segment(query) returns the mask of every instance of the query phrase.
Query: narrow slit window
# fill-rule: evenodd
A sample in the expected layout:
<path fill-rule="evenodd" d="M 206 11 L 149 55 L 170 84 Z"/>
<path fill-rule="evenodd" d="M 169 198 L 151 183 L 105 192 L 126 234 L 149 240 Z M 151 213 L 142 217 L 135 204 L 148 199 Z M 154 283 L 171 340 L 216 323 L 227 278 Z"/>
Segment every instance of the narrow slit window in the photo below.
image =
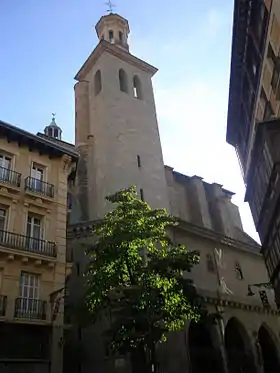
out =
<path fill-rule="evenodd" d="M 102 83 L 101 72 L 102 71 L 98 70 L 95 75 L 94 80 L 94 89 L 95 95 L 98 95 L 102 88 Z"/>
<path fill-rule="evenodd" d="M 206 260 L 207 262 L 207 268 L 210 273 L 214 273 L 215 271 L 215 265 L 213 257 L 211 254 L 207 254 Z"/>
<path fill-rule="evenodd" d="M 235 265 L 236 278 L 239 280 L 243 280 L 244 278 L 240 263 L 238 262 L 236 262 Z"/>
<path fill-rule="evenodd" d="M 141 160 L 140 155 L 137 155 L 137 163 L 139 168 L 141 168 Z"/>
<path fill-rule="evenodd" d="M 144 193 L 142 187 L 140 190 L 140 197 L 143 202 L 144 200 Z"/>

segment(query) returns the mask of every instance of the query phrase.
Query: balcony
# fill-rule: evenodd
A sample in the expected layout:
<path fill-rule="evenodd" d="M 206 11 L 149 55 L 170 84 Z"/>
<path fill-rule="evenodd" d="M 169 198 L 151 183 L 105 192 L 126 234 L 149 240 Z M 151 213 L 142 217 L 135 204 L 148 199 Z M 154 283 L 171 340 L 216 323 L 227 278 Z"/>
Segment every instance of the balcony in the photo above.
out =
<path fill-rule="evenodd" d="M 42 300 L 33 299 L 27 298 L 17 298 L 15 301 L 15 309 L 14 316 L 15 318 L 33 320 L 46 320 L 47 316 L 47 302 Z"/>
<path fill-rule="evenodd" d="M 10 186 L 14 187 L 19 188 L 21 184 L 21 174 L 12 170 L 2 167 L 0 167 L 0 182 L 1 184 L 5 184 L 6 186 Z"/>
<path fill-rule="evenodd" d="M 1 295 L 0 296 L 0 317 L 3 316 L 7 315 L 6 314 L 7 302 L 7 296 Z"/>
<path fill-rule="evenodd" d="M 0 344 L 0 360 L 4 360 L 8 361 L 12 359 L 17 359 L 19 365 L 24 360 L 50 360 L 51 334 L 51 326 L 41 325 L 39 323 L 20 323 L 4 322 L 0 324 L 0 331 L 1 335 Z M 15 367 L 12 372 L 18 371 Z M 20 372 L 29 372 L 24 370 Z"/>
<path fill-rule="evenodd" d="M 42 197 L 54 198 L 54 185 L 29 176 L 25 180 L 25 191 L 29 192 L 34 193 Z"/>
<path fill-rule="evenodd" d="M 39 254 L 51 257 L 56 257 L 56 246 L 54 242 L 52 242 L 40 239 L 30 237 L 19 234 L 13 233 L 8 231 L 0 230 L 0 246 L 5 247 L 10 249 L 14 249 L 32 253 Z"/>

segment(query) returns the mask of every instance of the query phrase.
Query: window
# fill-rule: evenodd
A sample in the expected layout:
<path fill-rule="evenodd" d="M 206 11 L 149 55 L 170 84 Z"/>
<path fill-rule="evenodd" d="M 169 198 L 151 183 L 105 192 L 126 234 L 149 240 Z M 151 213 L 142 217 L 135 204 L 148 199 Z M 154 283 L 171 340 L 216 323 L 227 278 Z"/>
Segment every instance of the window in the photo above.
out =
<path fill-rule="evenodd" d="M 113 30 L 109 30 L 108 35 L 110 43 L 113 43 L 114 41 L 114 34 Z"/>
<path fill-rule="evenodd" d="M 94 80 L 94 91 L 95 95 L 98 95 L 102 88 L 102 83 L 101 72 L 102 71 L 98 70 L 95 75 Z"/>
<path fill-rule="evenodd" d="M 244 278 L 241 267 L 238 261 L 237 263 L 236 261 L 235 266 L 236 278 L 239 280 L 243 280 Z"/>
<path fill-rule="evenodd" d="M 215 265 L 213 257 L 211 254 L 207 254 L 206 258 L 207 264 L 207 268 L 209 272 L 214 273 L 215 271 Z"/>
<path fill-rule="evenodd" d="M 123 43 L 123 34 L 120 30 L 119 32 L 119 40 L 122 45 Z"/>
<path fill-rule="evenodd" d="M 27 239 L 26 238 L 27 249 L 32 252 L 39 252 L 43 251 L 43 243 L 42 239 L 43 233 L 43 222 L 41 217 L 32 214 L 28 214 L 27 221 L 26 229 L 26 233 Z"/>
<path fill-rule="evenodd" d="M 139 169 L 141 166 L 141 162 L 140 155 L 137 155 L 137 162 Z"/>
<path fill-rule="evenodd" d="M 127 76 L 126 72 L 122 69 L 120 69 L 119 72 L 119 80 L 120 90 L 123 92 L 128 93 L 128 83 Z"/>
<path fill-rule="evenodd" d="M 4 207 L 0 207 L 0 231 L 5 230 L 6 228 L 7 211 Z"/>
<path fill-rule="evenodd" d="M 31 178 L 29 187 L 34 191 L 39 192 L 43 192 L 44 171 L 44 167 L 35 163 L 32 164 L 31 174 Z"/>
<path fill-rule="evenodd" d="M 32 314 L 36 314 L 38 311 L 39 302 L 38 304 L 39 294 L 39 281 L 40 277 L 36 274 L 26 272 L 22 272 L 20 279 L 20 301 L 18 307 L 18 312 L 20 316 L 25 313 Z"/>
<path fill-rule="evenodd" d="M 39 275 L 31 273 L 26 272 L 22 272 L 21 274 L 20 281 L 20 296 L 21 298 L 32 299 L 38 299 L 39 297 Z"/>
<path fill-rule="evenodd" d="M 12 159 L 10 156 L 2 154 L 0 154 L 0 180 L 3 181 L 9 181 L 11 167 L 12 165 Z"/>
<path fill-rule="evenodd" d="M 133 81 L 133 91 L 134 97 L 138 99 L 142 99 L 142 91 L 141 82 L 138 76 L 134 76 Z"/>
<path fill-rule="evenodd" d="M 143 202 L 144 200 L 144 194 L 143 189 L 140 189 L 140 197 Z"/>

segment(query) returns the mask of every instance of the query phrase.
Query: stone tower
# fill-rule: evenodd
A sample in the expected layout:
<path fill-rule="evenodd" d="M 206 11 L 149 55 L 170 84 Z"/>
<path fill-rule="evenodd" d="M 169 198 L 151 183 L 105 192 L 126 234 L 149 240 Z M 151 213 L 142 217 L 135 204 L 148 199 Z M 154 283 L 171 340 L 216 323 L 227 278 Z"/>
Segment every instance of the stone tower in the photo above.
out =
<path fill-rule="evenodd" d="M 128 21 L 119 15 L 111 13 L 101 18 L 96 26 L 99 43 L 76 75 L 75 96 L 75 144 L 81 155 L 77 177 L 78 203 L 80 210 L 79 215 L 76 211 L 73 222 L 100 219 L 110 210 L 110 204 L 105 201 L 105 196 L 132 185 L 136 185 L 141 198 L 148 202 L 153 208 L 162 207 L 169 209 L 168 195 L 153 92 L 152 77 L 157 72 L 156 68 L 129 53 L 128 39 L 129 29 Z"/>

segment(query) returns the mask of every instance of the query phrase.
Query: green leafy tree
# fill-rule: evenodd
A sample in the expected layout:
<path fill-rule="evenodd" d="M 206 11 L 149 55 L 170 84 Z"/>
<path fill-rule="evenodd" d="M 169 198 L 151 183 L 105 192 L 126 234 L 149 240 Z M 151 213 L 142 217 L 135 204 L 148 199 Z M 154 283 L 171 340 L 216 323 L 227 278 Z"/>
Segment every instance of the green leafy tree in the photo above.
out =
<path fill-rule="evenodd" d="M 166 234 L 168 228 L 176 225 L 177 221 L 163 209 L 152 210 L 150 206 L 138 198 L 135 186 L 107 197 L 107 200 L 116 205 L 115 209 L 107 214 L 103 220 L 95 226 L 96 241 L 92 247 L 88 249 L 89 263 L 86 273 L 87 283 L 86 289 L 88 309 L 94 320 L 105 316 L 105 310 L 109 311 L 110 319 L 106 332 L 111 351 L 121 354 L 130 353 L 133 370 L 137 372 L 149 372 L 157 370 L 155 348 L 158 343 L 166 341 L 168 332 L 180 330 L 184 325 L 186 319 L 193 320 L 199 320 L 201 313 L 201 309 L 193 283 L 182 275 L 186 272 L 190 272 L 193 266 L 199 262 L 199 253 L 189 251 L 182 245 L 174 245 Z"/>

